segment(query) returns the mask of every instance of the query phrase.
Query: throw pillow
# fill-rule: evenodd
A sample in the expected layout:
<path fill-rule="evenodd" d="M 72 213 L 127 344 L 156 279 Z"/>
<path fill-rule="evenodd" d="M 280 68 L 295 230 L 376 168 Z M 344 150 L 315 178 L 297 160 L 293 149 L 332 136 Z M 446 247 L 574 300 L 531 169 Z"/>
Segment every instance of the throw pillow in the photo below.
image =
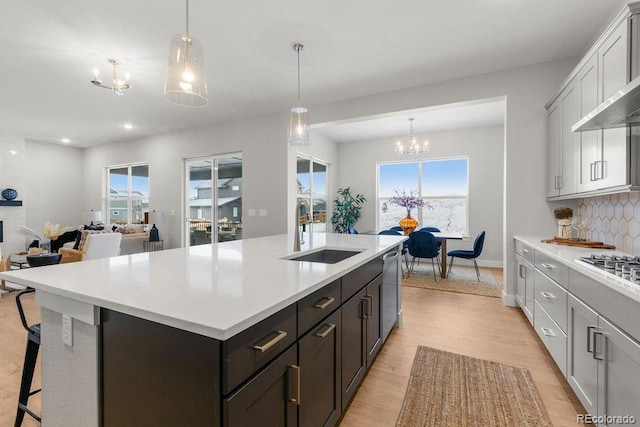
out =
<path fill-rule="evenodd" d="M 91 234 L 97 234 L 110 233 L 110 231 L 106 230 L 82 230 L 82 235 L 78 248 L 78 250 L 83 251 L 84 246 L 88 235 Z"/>
<path fill-rule="evenodd" d="M 75 245 L 74 243 L 73 249 L 78 250 L 79 250 L 79 246 L 82 236 L 83 235 L 81 230 L 78 230 L 76 236 Z"/>
<path fill-rule="evenodd" d="M 102 225 L 84 225 L 84 230 L 104 230 L 104 226 Z"/>

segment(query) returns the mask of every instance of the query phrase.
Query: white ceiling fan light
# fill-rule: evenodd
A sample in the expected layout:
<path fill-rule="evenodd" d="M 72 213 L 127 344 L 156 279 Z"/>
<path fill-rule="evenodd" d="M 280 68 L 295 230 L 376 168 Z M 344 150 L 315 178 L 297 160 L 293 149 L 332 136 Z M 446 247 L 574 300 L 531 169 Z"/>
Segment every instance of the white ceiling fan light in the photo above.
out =
<path fill-rule="evenodd" d="M 167 71 L 165 83 L 164 94 L 169 100 L 181 105 L 193 107 L 200 107 L 208 105 L 206 79 L 204 71 L 204 60 L 203 47 L 200 41 L 189 34 L 189 0 L 186 0 L 186 34 L 176 34 L 172 36 L 171 40 Z"/>

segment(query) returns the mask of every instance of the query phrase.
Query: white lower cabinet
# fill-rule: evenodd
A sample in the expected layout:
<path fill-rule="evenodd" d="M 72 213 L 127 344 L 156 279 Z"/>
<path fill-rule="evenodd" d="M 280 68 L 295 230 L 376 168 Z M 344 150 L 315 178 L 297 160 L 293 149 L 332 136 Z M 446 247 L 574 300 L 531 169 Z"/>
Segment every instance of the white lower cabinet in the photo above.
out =
<path fill-rule="evenodd" d="M 626 425 L 640 421 L 640 344 L 574 296 L 569 295 L 568 306 L 568 350 L 567 378 L 572 388 L 588 413 L 592 415 L 596 424 L 602 426 Z"/>
<path fill-rule="evenodd" d="M 560 369 L 565 376 L 566 374 L 567 346 L 567 336 L 553 319 L 537 301 L 535 302 L 534 325 L 536 332 Z"/>
<path fill-rule="evenodd" d="M 533 325 L 534 313 L 533 299 L 534 285 L 534 274 L 533 276 L 534 267 L 520 255 L 516 255 L 516 300 L 529 320 Z"/>

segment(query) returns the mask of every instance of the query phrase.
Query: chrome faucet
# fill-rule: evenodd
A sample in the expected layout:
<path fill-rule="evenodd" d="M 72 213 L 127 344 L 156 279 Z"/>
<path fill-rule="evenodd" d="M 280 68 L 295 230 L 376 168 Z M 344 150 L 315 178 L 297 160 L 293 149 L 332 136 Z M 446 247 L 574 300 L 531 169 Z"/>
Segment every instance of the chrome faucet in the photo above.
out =
<path fill-rule="evenodd" d="M 304 199 L 299 199 L 296 204 L 295 213 L 295 227 L 294 242 L 294 246 L 293 251 L 300 251 L 300 229 L 299 231 L 300 224 L 300 208 L 304 205 L 306 209 L 307 214 L 307 218 L 304 223 L 308 223 L 308 217 L 309 219 L 308 213 L 310 212 L 310 208 L 308 202 Z"/>

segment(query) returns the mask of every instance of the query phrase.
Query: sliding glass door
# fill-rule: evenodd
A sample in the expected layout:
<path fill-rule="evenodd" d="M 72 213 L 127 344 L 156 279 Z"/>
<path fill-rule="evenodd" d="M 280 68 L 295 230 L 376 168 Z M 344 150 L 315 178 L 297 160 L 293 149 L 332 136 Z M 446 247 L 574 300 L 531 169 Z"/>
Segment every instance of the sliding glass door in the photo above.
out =
<path fill-rule="evenodd" d="M 242 157 L 241 153 L 201 157 L 186 159 L 186 181 L 187 185 L 185 207 L 186 216 L 185 229 L 185 246 L 190 246 L 242 239 Z"/>

